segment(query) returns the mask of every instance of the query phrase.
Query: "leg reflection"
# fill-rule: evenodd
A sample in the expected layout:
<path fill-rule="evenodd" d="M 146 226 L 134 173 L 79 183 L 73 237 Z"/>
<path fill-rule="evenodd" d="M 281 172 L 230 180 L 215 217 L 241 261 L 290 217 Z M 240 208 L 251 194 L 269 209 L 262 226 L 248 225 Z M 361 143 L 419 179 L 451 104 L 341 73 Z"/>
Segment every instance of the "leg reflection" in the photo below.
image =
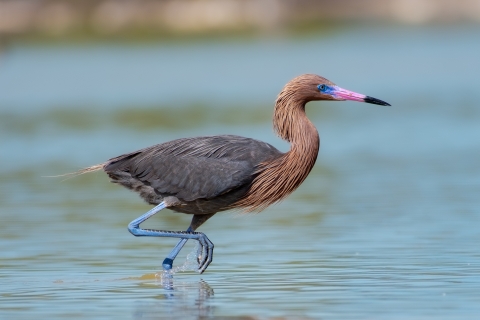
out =
<path fill-rule="evenodd" d="M 211 301 L 214 294 L 214 291 L 207 282 L 201 280 L 197 282 L 183 282 L 171 277 L 164 283 L 160 283 L 164 291 L 162 294 L 152 296 L 157 301 L 136 304 L 136 308 L 133 319 L 208 319 L 214 317 L 214 307 Z"/>

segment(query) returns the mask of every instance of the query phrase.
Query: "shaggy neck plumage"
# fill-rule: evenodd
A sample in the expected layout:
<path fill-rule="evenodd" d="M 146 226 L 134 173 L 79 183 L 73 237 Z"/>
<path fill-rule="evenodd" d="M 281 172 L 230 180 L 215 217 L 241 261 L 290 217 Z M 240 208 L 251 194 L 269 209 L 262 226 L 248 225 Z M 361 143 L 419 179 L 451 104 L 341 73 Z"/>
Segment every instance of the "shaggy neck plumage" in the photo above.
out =
<path fill-rule="evenodd" d="M 317 130 L 307 117 L 305 111 L 305 104 L 309 101 L 301 97 L 301 91 L 294 87 L 292 88 L 287 85 L 278 96 L 274 111 L 273 121 L 274 129 L 278 136 L 291 143 L 291 149 L 277 158 L 261 164 L 257 171 L 257 175 L 245 197 L 234 205 L 234 207 L 242 207 L 249 211 L 260 211 L 264 209 L 268 206 L 283 199 L 295 190 L 307 177 L 314 165 L 318 154 L 319 146 L 319 136 Z"/>

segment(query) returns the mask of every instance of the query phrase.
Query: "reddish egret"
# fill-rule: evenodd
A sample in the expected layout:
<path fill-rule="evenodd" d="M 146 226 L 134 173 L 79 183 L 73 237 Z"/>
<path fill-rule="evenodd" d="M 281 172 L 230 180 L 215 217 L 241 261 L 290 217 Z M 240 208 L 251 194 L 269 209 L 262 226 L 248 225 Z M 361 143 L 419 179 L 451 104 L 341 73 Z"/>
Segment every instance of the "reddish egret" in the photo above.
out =
<path fill-rule="evenodd" d="M 163 262 L 163 267 L 166 271 L 172 268 L 173 261 L 188 239 L 194 239 L 199 242 L 201 253 L 198 258 L 199 265 L 198 270 L 202 274 L 211 262 L 214 246 L 204 233 L 194 231 L 216 213 L 230 209 L 243 209 L 249 211 L 261 211 L 270 205 L 283 199 L 291 193 L 304 181 L 314 165 L 319 149 L 319 136 L 316 129 L 306 116 L 305 106 L 309 101 L 320 100 L 350 100 L 390 106 L 384 101 L 340 88 L 325 78 L 311 74 L 305 74 L 295 78 L 286 84 L 276 100 L 273 118 L 274 129 L 277 135 L 291 144 L 290 151 L 283 153 L 267 143 L 249 138 L 231 135 L 212 136 L 178 139 L 112 158 L 104 163 L 87 168 L 78 173 L 84 173 L 102 169 L 108 174 L 112 181 L 136 192 L 147 202 L 155 207 L 129 224 L 127 229 L 135 236 L 172 237 L 181 239 Z M 187 231 L 166 231 L 140 228 L 140 224 L 164 208 L 179 212 L 194 215 Z"/>

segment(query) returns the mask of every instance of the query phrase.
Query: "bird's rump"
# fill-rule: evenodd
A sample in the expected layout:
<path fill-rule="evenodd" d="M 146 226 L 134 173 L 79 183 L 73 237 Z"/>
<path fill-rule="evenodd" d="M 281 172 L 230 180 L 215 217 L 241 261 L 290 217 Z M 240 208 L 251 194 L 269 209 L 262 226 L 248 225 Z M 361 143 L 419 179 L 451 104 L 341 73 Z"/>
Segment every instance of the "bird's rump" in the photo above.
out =
<path fill-rule="evenodd" d="M 248 184 L 253 180 L 258 164 L 281 155 L 282 153 L 269 144 L 257 140 L 231 135 L 214 136 L 179 139 L 160 144 L 117 157 L 109 160 L 104 167 L 105 171 L 113 176 L 119 172 L 127 173 L 133 178 L 153 188 L 155 192 L 163 196 L 172 195 L 183 201 L 193 201 L 199 199 L 211 199 L 232 190 Z"/>

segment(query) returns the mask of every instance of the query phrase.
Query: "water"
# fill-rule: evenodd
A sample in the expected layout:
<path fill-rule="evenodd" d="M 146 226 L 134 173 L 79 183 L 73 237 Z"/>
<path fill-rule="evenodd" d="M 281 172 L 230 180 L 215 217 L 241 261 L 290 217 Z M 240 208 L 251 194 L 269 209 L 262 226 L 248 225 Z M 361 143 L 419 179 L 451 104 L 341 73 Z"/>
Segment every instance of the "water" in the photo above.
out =
<path fill-rule="evenodd" d="M 464 27 L 409 29 L 368 27 L 339 31 L 326 37 L 198 43 L 173 43 L 132 47 L 117 45 L 35 47 L 26 45 L 11 46 L 0 55 L 0 207 L 2 230 L 0 234 L 0 314 L 2 318 L 45 318 L 222 319 L 350 319 L 476 319 L 480 313 L 480 125 L 479 58 L 478 27 Z M 128 223 L 149 209 L 136 195 L 109 183 L 105 174 L 95 173 L 67 180 L 43 177 L 69 172 L 148 145 L 180 137 L 210 134 L 233 133 L 265 140 L 286 151 L 288 146 L 273 135 L 270 122 L 272 103 L 278 91 L 292 76 L 306 72 L 319 73 L 348 89 L 368 94 L 393 104 L 391 108 L 349 102 L 308 104 L 308 114 L 320 131 L 322 143 L 317 165 L 305 183 L 287 200 L 256 215 L 220 213 L 200 228 L 215 244 L 214 261 L 203 275 L 190 272 L 176 273 L 171 284 L 161 280 L 161 262 L 176 241 L 172 239 L 133 238 L 126 229 Z M 181 231 L 188 226 L 189 217 L 165 210 L 146 222 L 146 226 Z M 193 241 L 182 251 L 175 264 L 182 265 L 188 254 L 195 251 Z"/>

